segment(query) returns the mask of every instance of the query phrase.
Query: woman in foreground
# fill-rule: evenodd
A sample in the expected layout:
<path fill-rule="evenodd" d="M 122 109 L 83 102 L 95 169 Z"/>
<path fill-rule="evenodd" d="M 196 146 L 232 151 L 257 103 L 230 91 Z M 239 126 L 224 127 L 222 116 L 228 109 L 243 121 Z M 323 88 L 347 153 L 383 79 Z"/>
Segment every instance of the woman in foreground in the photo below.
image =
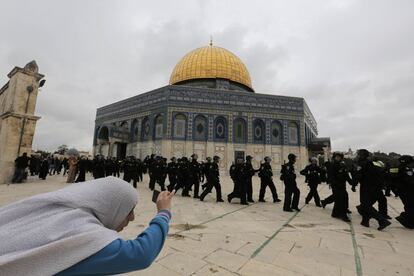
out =
<path fill-rule="evenodd" d="M 172 199 L 174 192 L 161 192 L 157 200 L 158 213 L 151 221 L 149 227 L 134 240 L 122 240 L 118 234 L 130 221 L 134 220 L 134 209 L 138 201 L 138 192 L 127 183 L 115 177 L 108 177 L 86 182 L 74 184 L 53 192 L 37 195 L 0 208 L 0 275 L 24 275 L 107 275 L 123 273 L 146 268 L 153 262 L 161 250 L 168 232 L 171 215 L 170 211 Z"/>

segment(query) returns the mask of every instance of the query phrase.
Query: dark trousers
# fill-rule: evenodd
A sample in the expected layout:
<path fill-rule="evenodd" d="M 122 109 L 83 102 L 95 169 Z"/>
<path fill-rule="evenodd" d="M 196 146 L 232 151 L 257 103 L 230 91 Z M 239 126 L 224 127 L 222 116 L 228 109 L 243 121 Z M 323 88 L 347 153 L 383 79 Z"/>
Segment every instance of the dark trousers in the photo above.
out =
<path fill-rule="evenodd" d="M 262 178 L 261 179 L 261 185 L 259 195 L 259 200 L 264 200 L 266 189 L 268 187 L 270 188 L 272 195 L 274 201 L 278 199 L 278 196 L 277 191 L 272 179 Z"/>
<path fill-rule="evenodd" d="M 253 201 L 253 192 L 252 179 L 253 178 L 249 177 L 247 179 L 247 197 L 248 201 Z"/>
<path fill-rule="evenodd" d="M 207 194 L 209 194 L 212 190 L 214 187 L 216 191 L 216 200 L 222 200 L 221 187 L 220 182 L 218 181 L 209 181 L 206 183 L 206 187 L 200 196 L 200 199 L 203 200 Z"/>
<path fill-rule="evenodd" d="M 405 186 L 399 193 L 400 198 L 404 206 L 404 212 L 403 212 L 397 217 L 396 218 L 403 226 L 410 229 L 414 229 L 414 201 L 413 203 L 414 193 L 413 188 L 405 189 Z"/>
<path fill-rule="evenodd" d="M 12 183 L 21 183 L 23 180 L 25 176 L 25 168 L 15 168 L 14 177 L 13 175 Z"/>
<path fill-rule="evenodd" d="M 309 183 L 308 187 L 309 185 L 310 190 L 305 200 L 307 204 L 309 202 L 314 198 L 315 204 L 318 206 L 320 206 L 320 199 L 317 188 L 318 187 L 318 183 Z"/>
<path fill-rule="evenodd" d="M 384 194 L 383 191 L 379 191 L 381 192 L 378 195 L 378 200 L 377 198 L 378 204 L 378 209 L 379 213 L 383 215 L 384 216 L 388 216 L 387 199 Z"/>
<path fill-rule="evenodd" d="M 365 190 L 367 191 L 361 191 L 361 197 L 360 195 L 361 203 L 358 207 L 358 211 L 362 216 L 362 221 L 364 222 L 368 222 L 372 218 L 376 219 L 379 223 L 383 223 L 386 219 L 381 213 L 376 210 L 373 206 L 377 201 L 381 200 L 380 198 L 384 196 L 381 190 L 374 191 L 370 190 Z"/>
<path fill-rule="evenodd" d="M 284 205 L 283 209 L 286 210 L 294 209 L 298 209 L 299 199 L 300 195 L 300 191 L 297 187 L 296 182 L 290 183 L 286 183 L 285 181 L 285 192 Z"/>
<path fill-rule="evenodd" d="M 323 200 L 326 205 L 336 202 L 335 201 L 334 191 L 332 194 Z M 348 194 L 346 190 L 344 191 L 346 192 L 344 192 L 346 200 L 345 201 L 344 199 L 345 203 L 346 210 L 348 210 L 349 206 L 348 203 L 349 205 Z"/>
<path fill-rule="evenodd" d="M 169 185 L 167 187 L 168 191 L 170 192 L 176 188 L 177 184 L 177 180 L 176 176 L 170 176 L 169 179 Z"/>
<path fill-rule="evenodd" d="M 236 182 L 235 180 L 234 185 L 235 185 L 234 188 L 233 192 L 228 195 L 228 200 L 230 201 L 234 198 L 240 198 L 240 203 L 243 204 L 247 204 L 247 181 L 245 182 Z"/>
<path fill-rule="evenodd" d="M 150 190 L 154 190 L 155 189 L 155 185 L 156 179 L 154 175 L 152 174 L 150 174 L 149 188 Z"/>
<path fill-rule="evenodd" d="M 194 198 L 199 198 L 199 193 L 200 183 L 198 179 L 194 179 L 196 180 L 193 180 L 192 186 L 194 186 Z"/>
<path fill-rule="evenodd" d="M 344 183 L 342 188 L 342 185 L 337 185 L 340 187 L 332 187 L 334 203 L 334 206 L 332 212 L 332 216 L 335 217 L 345 217 L 347 216 L 348 204 L 348 195 Z"/>

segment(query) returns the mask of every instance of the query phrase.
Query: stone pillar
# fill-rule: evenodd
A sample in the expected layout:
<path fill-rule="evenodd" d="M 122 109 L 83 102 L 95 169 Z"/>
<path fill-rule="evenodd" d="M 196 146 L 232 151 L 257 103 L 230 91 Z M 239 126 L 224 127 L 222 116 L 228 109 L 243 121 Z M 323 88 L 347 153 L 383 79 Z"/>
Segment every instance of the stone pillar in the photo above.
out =
<path fill-rule="evenodd" d="M 38 73 L 38 67 L 35 61 L 31 61 L 24 68 L 16 67 L 7 75 L 10 79 L 0 90 L 0 183 L 10 183 L 14 172 L 14 160 L 19 156 L 25 152 L 30 156 L 32 149 L 32 143 L 37 120 L 41 118 L 34 115 L 40 80 L 45 76 Z"/>

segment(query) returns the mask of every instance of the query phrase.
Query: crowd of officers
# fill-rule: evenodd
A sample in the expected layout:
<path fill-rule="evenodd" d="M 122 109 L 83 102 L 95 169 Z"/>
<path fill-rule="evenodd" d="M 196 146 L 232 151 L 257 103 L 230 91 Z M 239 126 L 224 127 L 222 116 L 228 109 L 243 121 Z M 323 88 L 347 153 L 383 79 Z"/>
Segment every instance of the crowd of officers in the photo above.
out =
<path fill-rule="evenodd" d="M 361 225 L 369 227 L 371 218 L 377 220 L 380 231 L 391 224 L 388 212 L 386 196 L 390 196 L 392 191 L 395 196 L 399 196 L 404 206 L 404 210 L 396 219 L 407 228 L 414 229 L 414 160 L 412 156 L 404 155 L 400 157 L 397 165 L 387 166 L 382 162 L 376 159 L 366 149 L 360 149 L 356 159 L 350 164 L 346 164 L 342 153 L 335 152 L 331 160 L 319 166 L 316 158 L 311 158 L 309 164 L 299 173 L 305 176 L 305 182 L 309 187 L 309 192 L 305 198 L 305 205 L 313 199 L 316 206 L 325 208 L 329 204 L 334 203 L 331 216 L 349 222 L 349 201 L 346 183 L 350 184 L 352 192 L 356 192 L 356 188 L 359 184 L 360 204 L 356 207 L 362 218 Z M 192 191 L 193 197 L 203 201 L 207 195 L 215 189 L 217 202 L 223 202 L 220 182 L 219 165 L 220 159 L 217 155 L 212 158 L 208 157 L 202 162 L 198 162 L 198 157 L 195 153 L 189 158 L 184 157 L 178 158 L 172 157 L 169 163 L 166 158 L 152 154 L 143 160 L 130 156 L 123 160 L 119 160 L 115 158 L 107 158 L 97 155 L 93 160 L 81 159 L 83 174 L 81 181 L 85 181 L 84 176 L 85 172 L 90 171 L 95 179 L 110 176 L 120 177 L 120 171 L 124 172 L 123 179 L 137 187 L 137 182 L 143 181 L 143 174 L 149 173 L 149 189 L 154 190 L 158 184 L 161 190 L 181 192 L 182 197 L 190 197 Z M 259 202 L 265 202 L 266 188 L 270 189 L 274 203 L 280 202 L 276 187 L 273 181 L 273 172 L 270 157 L 265 157 L 259 168 L 255 169 L 252 164 L 252 156 L 244 158 L 239 158 L 231 165 L 229 173 L 234 185 L 233 191 L 227 196 L 228 203 L 238 197 L 240 204 L 247 205 L 254 202 L 252 179 L 256 172 L 260 180 Z M 300 212 L 299 203 L 300 191 L 297 185 L 295 167 L 296 158 L 295 154 L 289 154 L 287 163 L 281 165 L 280 179 L 284 184 L 284 195 L 283 212 Z M 22 171 L 17 168 L 31 167 L 32 161 L 25 154 L 16 159 L 16 172 L 15 177 L 21 175 Z M 333 193 L 321 201 L 318 191 L 318 185 L 324 182 L 328 184 Z M 50 164 L 50 158 L 41 162 Z M 54 166 L 60 174 L 59 166 Z M 378 203 L 378 210 L 373 206 Z M 52 172 L 49 168 L 45 174 Z M 168 186 L 165 185 L 168 176 Z"/>

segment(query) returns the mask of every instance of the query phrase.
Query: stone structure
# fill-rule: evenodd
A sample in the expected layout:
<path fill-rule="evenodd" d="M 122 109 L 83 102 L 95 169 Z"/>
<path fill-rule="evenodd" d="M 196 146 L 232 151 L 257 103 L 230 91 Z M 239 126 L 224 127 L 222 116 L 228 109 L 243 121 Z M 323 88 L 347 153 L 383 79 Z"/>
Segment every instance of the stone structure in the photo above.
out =
<path fill-rule="evenodd" d="M 14 162 L 15 158 L 25 152 L 29 154 L 32 150 L 32 142 L 37 120 L 41 118 L 34 115 L 37 97 L 38 93 L 39 83 L 44 76 L 38 73 L 38 67 L 35 61 L 30 61 L 24 68 L 16 67 L 7 75 L 10 79 L 0 90 L 0 183 L 6 183 L 10 182 L 14 171 Z"/>
<path fill-rule="evenodd" d="M 227 170 L 237 156 L 252 155 L 256 169 L 265 156 L 271 156 L 274 170 L 279 170 L 282 163 L 286 160 L 289 153 L 297 154 L 299 167 L 303 167 L 307 162 L 309 154 L 308 147 L 317 135 L 317 123 L 303 98 L 260 94 L 254 92 L 247 69 L 239 58 L 227 50 L 211 45 L 196 49 L 186 55 L 175 67 L 170 79 L 170 85 L 120 101 L 98 109 L 96 115 L 94 137 L 94 154 L 99 154 L 123 158 L 127 155 L 133 155 L 139 158 L 143 158 L 151 153 L 160 154 L 168 158 L 173 157 L 189 156 L 194 153 L 203 159 L 207 156 L 221 156 L 221 169 Z"/>

